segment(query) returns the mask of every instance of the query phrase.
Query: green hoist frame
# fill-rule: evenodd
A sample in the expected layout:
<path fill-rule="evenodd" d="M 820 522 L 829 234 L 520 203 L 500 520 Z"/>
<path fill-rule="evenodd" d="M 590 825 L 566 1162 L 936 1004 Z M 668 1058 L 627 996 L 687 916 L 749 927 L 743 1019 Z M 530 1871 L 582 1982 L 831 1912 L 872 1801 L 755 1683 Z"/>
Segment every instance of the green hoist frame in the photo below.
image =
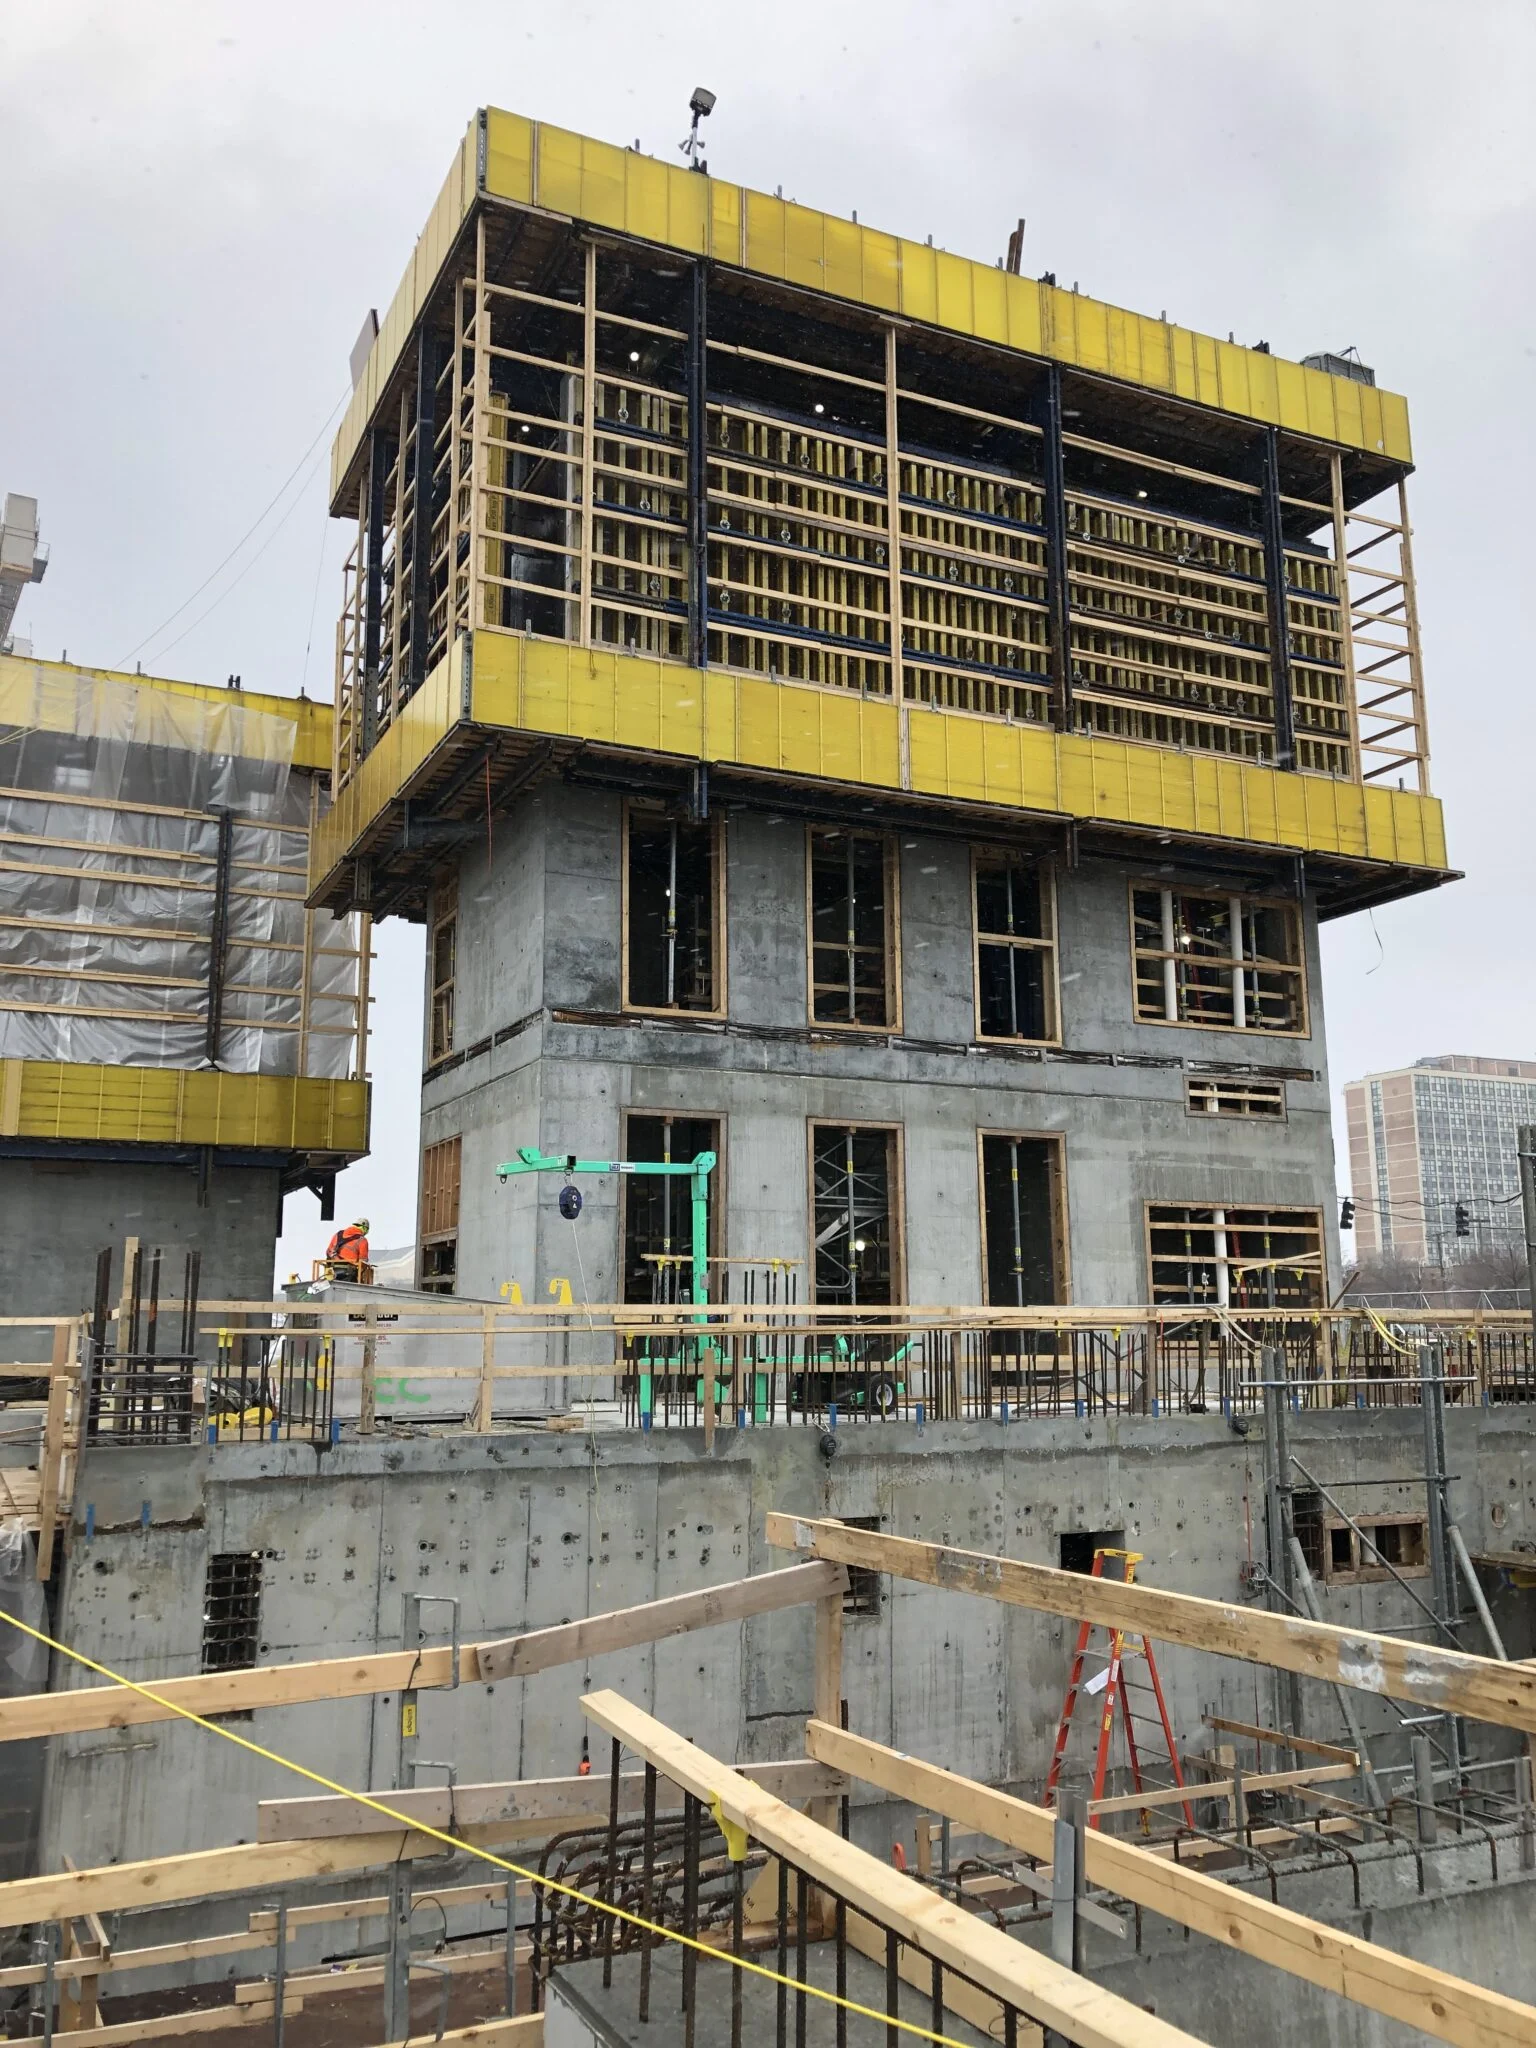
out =
<path fill-rule="evenodd" d="M 496 1170 L 498 1180 L 504 1183 L 510 1176 L 527 1173 L 558 1172 L 568 1181 L 584 1174 L 687 1176 L 691 1179 L 692 1230 L 691 1234 L 692 1300 L 696 1308 L 707 1311 L 709 1300 L 707 1245 L 709 1176 L 719 1161 L 715 1152 L 705 1150 L 686 1162 L 631 1162 L 582 1159 L 575 1155 L 545 1155 L 534 1147 L 520 1147 L 516 1159 L 500 1164 Z M 651 1375 L 641 1374 L 641 1414 L 648 1425 L 651 1408 Z M 713 1344 L 703 1342 L 704 1370 L 712 1372 L 717 1362 Z M 707 1314 L 700 1314 L 694 1320 L 707 1325 Z"/>

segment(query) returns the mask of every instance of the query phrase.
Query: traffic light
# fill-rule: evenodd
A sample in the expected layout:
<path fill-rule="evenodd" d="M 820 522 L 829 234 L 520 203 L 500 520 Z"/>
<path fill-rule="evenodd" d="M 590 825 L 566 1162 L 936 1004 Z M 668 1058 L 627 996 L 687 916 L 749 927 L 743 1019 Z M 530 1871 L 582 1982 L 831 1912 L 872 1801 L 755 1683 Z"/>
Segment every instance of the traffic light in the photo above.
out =
<path fill-rule="evenodd" d="M 1356 1205 L 1353 1198 L 1346 1196 L 1341 1201 L 1339 1225 L 1340 1230 L 1348 1230 L 1354 1227 Z"/>
<path fill-rule="evenodd" d="M 1456 1202 L 1454 1210 L 1455 1233 L 1458 1238 L 1470 1237 L 1471 1232 L 1469 1210 L 1464 1202 Z"/>

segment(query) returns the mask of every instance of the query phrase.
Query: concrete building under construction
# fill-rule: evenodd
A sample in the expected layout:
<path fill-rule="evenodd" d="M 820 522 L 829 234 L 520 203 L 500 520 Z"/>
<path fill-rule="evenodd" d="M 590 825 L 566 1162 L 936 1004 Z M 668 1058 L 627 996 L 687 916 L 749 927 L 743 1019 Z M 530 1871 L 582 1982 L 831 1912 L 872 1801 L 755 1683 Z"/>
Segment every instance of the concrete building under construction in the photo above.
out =
<path fill-rule="evenodd" d="M 420 1273 L 428 1286 L 483 1295 L 572 1273 L 570 1229 L 526 1181 L 497 1194 L 494 1168 L 521 1147 L 637 1162 L 717 1153 L 710 1249 L 725 1273 L 776 1262 L 817 1302 L 864 1302 L 1318 1301 L 1336 1264 L 1318 923 L 1446 880 L 1440 808 L 1431 794 L 1404 481 L 1412 464 L 1405 405 L 1352 361 L 1291 364 L 991 267 L 492 110 L 476 116 L 365 365 L 333 453 L 334 511 L 358 522 L 340 641 L 334 805 L 316 831 L 316 901 L 428 926 Z M 614 1177 L 589 1186 L 582 1259 L 591 1300 L 649 1299 L 669 1255 L 686 1249 L 682 1188 Z"/>
<path fill-rule="evenodd" d="M 12 799 L 45 808 L 50 869 L 96 817 L 145 797 L 97 789 L 115 692 L 206 719 L 164 847 L 214 856 L 210 972 L 157 962 L 153 1024 L 6 1055 L 3 1141 L 104 1168 L 162 1126 L 81 1130 L 80 1096 L 174 1098 L 179 1230 L 226 1168 L 268 1200 L 364 1147 L 367 920 L 413 918 L 427 929 L 419 1286 L 312 1285 L 220 1304 L 210 1331 L 174 1293 L 145 1312 L 139 1267 L 37 1319 L 48 1369 L 34 1464 L 1 1466 L 0 1867 L 1 1988 L 67 2044 L 282 2033 L 370 2048 L 421 2036 L 532 2048 L 765 2040 L 835 2048 L 914 2038 L 1114 2048 L 1536 2044 L 1531 1737 L 1536 1731 L 1536 1352 L 1527 1315 L 1338 1304 L 1319 923 L 1452 879 L 1428 759 L 1408 517 L 1406 408 L 1352 358 L 1288 362 L 492 109 L 472 121 L 391 309 L 366 327 L 332 467 L 332 509 L 353 522 L 334 711 L 3 663 Z M 235 958 L 266 895 L 282 903 L 268 979 Z M 205 1090 L 258 1118 L 274 1087 L 289 1121 L 232 1136 Z M 83 919 L 121 986 L 127 934 Z"/>
<path fill-rule="evenodd" d="M 205 1297 L 243 1298 L 269 1293 L 284 1193 L 313 1185 L 328 1207 L 338 1169 L 367 1151 L 366 920 L 318 915 L 305 904 L 309 837 L 329 798 L 329 708 L 298 700 L 0 655 L 0 1191 L 8 1237 L 0 1278 L 0 1314 L 68 1314 L 90 1299 L 98 1252 L 127 1238 L 196 1256 Z"/>

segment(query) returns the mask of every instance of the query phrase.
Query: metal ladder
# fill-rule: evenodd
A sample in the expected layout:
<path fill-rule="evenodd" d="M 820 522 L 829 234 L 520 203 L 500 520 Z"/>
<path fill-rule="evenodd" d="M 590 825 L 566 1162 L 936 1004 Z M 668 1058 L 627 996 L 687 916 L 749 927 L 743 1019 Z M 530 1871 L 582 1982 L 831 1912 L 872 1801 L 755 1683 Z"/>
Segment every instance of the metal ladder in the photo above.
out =
<path fill-rule="evenodd" d="M 1109 1643 L 1102 1685 L 1104 1700 L 1099 1722 L 1090 1802 L 1102 1799 L 1117 1708 L 1121 1711 L 1134 1791 L 1148 1790 L 1143 1769 L 1144 1747 L 1137 1734 L 1138 1728 L 1161 1736 L 1175 1787 L 1183 1789 L 1184 1781 L 1151 1642 L 1121 1629 L 1105 1630 L 1085 1619 L 1080 1626 L 1042 1803 L 1048 1809 L 1055 1804 L 1078 1700 L 1084 1691 L 1099 1691 L 1101 1683 L 1091 1678 L 1085 1687 L 1083 1673 L 1096 1634 L 1106 1634 Z M 1095 1550 L 1090 1576 L 1104 1579 L 1106 1558 L 1121 1561 L 1121 1583 L 1131 1584 L 1143 1554 L 1102 1546 Z M 1149 1683 L 1142 1686 L 1127 1678 L 1126 1658 L 1140 1654 L 1145 1660 Z M 1136 1714 L 1131 1695 L 1151 1693 L 1156 1714 Z M 1193 1804 L 1182 1803 L 1187 1824 L 1194 1826 Z M 1088 1826 L 1099 1828 L 1101 1816 L 1090 1811 Z M 1142 1809 L 1142 1827 L 1147 1828 L 1151 1809 Z"/>

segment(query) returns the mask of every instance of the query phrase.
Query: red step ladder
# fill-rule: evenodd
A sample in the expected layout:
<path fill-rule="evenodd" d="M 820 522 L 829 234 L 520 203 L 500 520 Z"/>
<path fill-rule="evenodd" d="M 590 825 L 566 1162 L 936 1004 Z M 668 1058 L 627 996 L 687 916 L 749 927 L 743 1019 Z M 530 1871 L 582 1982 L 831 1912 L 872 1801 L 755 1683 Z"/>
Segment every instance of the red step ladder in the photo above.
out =
<path fill-rule="evenodd" d="M 1151 1642 L 1120 1629 L 1106 1630 L 1086 1620 L 1081 1623 L 1042 1804 L 1050 1809 L 1055 1803 L 1077 1703 L 1082 1692 L 1103 1690 L 1104 1697 L 1099 1726 L 1090 1801 L 1102 1799 L 1117 1708 L 1121 1711 L 1132 1781 L 1135 1792 L 1153 1789 L 1144 1778 L 1142 1742 L 1138 1741 L 1137 1729 L 1161 1735 L 1175 1787 L 1183 1789 L 1184 1781 Z M 1144 1556 L 1124 1549 L 1102 1547 L 1095 1550 L 1090 1576 L 1104 1578 L 1106 1558 L 1121 1561 L 1120 1582 L 1133 1584 L 1135 1569 Z M 1107 1663 L 1103 1676 L 1084 1683 L 1084 1668 L 1095 1634 L 1108 1635 Z M 1126 1677 L 1126 1656 L 1144 1658 L 1149 1684 L 1140 1686 Z M 1130 1695 L 1151 1693 L 1156 1715 L 1136 1713 Z M 1182 1803 L 1187 1824 L 1195 1826 L 1192 1804 Z M 1143 1830 L 1149 1826 L 1150 1807 L 1141 1809 Z M 1101 1816 L 1090 1813 L 1088 1826 L 1099 1828 Z"/>

